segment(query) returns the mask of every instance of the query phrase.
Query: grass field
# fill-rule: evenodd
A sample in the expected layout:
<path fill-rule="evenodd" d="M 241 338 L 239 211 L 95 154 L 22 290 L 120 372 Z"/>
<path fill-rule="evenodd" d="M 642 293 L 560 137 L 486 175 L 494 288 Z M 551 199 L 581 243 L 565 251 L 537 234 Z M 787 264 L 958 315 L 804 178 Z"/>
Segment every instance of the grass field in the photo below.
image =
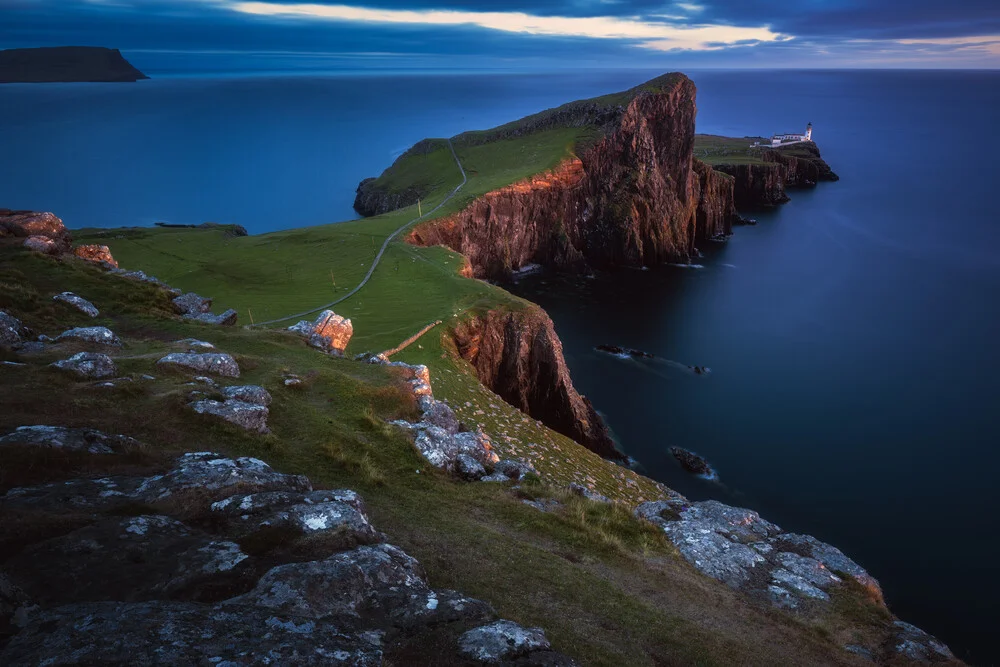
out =
<path fill-rule="evenodd" d="M 694 156 L 707 164 L 765 164 L 759 156 L 759 151 L 752 149 L 752 144 L 758 140 L 765 141 L 760 138 L 735 138 L 712 135 L 695 135 Z"/>

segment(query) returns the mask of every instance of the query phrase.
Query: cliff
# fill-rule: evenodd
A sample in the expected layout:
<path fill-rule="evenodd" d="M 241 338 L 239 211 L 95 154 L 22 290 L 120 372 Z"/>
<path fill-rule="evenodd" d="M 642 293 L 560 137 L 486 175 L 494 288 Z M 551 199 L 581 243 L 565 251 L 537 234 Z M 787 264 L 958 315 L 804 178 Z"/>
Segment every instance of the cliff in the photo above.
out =
<path fill-rule="evenodd" d="M 134 82 L 148 77 L 130 64 L 118 50 L 99 47 L 47 47 L 0 50 L 0 83 L 86 82 Z"/>
<path fill-rule="evenodd" d="M 356 190 L 356 197 L 353 207 L 361 216 L 370 217 L 415 204 L 433 190 L 435 183 L 428 180 L 426 171 L 407 168 L 413 158 L 428 155 L 444 145 L 443 141 L 427 139 L 417 143 L 398 157 L 390 167 L 378 178 L 369 178 L 362 180 Z"/>
<path fill-rule="evenodd" d="M 712 164 L 714 169 L 732 176 L 735 180 L 734 198 L 736 207 L 746 209 L 772 206 L 789 201 L 785 188 L 814 187 L 819 181 L 835 181 L 840 179 L 822 158 L 816 143 L 808 142 L 777 149 L 764 149 L 760 151 L 758 160 L 748 162 Z"/>
<path fill-rule="evenodd" d="M 623 461 L 627 458 L 617 450 L 603 421 L 588 400 L 577 392 L 572 384 L 563 355 L 562 345 L 547 314 L 539 307 L 533 305 L 524 310 L 493 310 L 455 326 L 452 334 L 459 355 L 471 363 L 480 381 L 511 405 L 606 458 Z"/>
<path fill-rule="evenodd" d="M 644 266 L 671 261 L 687 261 L 698 240 L 729 232 L 737 217 L 733 203 L 734 182 L 693 159 L 695 108 L 695 85 L 682 74 L 669 74 L 620 95 L 565 106 L 489 132 L 456 136 L 456 146 L 518 136 L 561 123 L 573 126 L 589 124 L 598 130 L 598 137 L 551 170 L 484 194 L 458 214 L 418 226 L 408 239 L 417 245 L 446 245 L 470 258 L 475 276 L 501 281 L 526 264 L 535 263 L 576 271 L 617 265 Z"/>

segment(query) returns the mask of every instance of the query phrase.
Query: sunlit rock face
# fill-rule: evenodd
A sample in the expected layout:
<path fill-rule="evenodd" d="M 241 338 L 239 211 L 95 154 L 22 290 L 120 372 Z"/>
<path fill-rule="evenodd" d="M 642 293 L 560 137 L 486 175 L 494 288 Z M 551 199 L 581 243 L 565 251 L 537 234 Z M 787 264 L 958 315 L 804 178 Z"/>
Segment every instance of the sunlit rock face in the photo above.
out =
<path fill-rule="evenodd" d="M 88 244 L 78 246 L 73 249 L 73 254 L 82 259 L 102 265 L 108 268 L 118 268 L 118 264 L 111 252 L 109 247 L 105 245 Z"/>
<path fill-rule="evenodd" d="M 72 237 L 60 218 L 49 212 L 13 211 L 9 209 L 0 209 L 0 227 L 9 234 L 16 237 L 42 239 L 36 242 L 40 251 L 56 254 L 70 251 Z"/>
<path fill-rule="evenodd" d="M 312 322 L 302 320 L 288 329 L 305 337 L 310 345 L 329 353 L 340 355 L 344 352 L 353 334 L 353 326 L 351 320 L 338 315 L 331 310 L 325 310 Z"/>

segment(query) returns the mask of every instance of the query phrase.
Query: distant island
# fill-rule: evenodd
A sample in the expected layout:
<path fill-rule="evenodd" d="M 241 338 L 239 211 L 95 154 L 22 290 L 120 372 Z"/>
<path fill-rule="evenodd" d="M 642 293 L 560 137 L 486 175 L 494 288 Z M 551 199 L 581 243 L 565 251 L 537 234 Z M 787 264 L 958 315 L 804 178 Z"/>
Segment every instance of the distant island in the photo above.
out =
<path fill-rule="evenodd" d="M 0 83 L 106 82 L 132 82 L 150 78 L 129 63 L 118 50 L 101 47 L 44 47 L 0 50 Z"/>

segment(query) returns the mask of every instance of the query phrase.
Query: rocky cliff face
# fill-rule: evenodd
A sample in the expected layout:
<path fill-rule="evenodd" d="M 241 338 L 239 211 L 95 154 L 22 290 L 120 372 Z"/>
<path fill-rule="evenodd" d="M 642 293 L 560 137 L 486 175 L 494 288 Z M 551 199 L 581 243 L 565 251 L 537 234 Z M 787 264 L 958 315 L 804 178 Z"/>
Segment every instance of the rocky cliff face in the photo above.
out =
<path fill-rule="evenodd" d="M 654 91 L 639 91 L 621 110 L 604 118 L 605 136 L 577 157 L 567 159 L 555 169 L 489 193 L 458 214 L 420 226 L 409 237 L 412 243 L 424 245 L 444 244 L 469 257 L 475 276 L 501 280 L 526 264 L 537 263 L 569 270 L 618 265 L 641 266 L 688 259 L 698 239 L 727 232 L 736 216 L 732 201 L 733 183 L 693 159 L 695 107 L 695 85 L 683 75 L 669 75 L 658 80 Z"/>
<path fill-rule="evenodd" d="M 563 355 L 561 343 L 547 314 L 536 305 L 519 311 L 493 310 L 477 318 L 465 321 L 454 329 L 453 336 L 459 354 L 473 365 L 481 382 L 510 404 L 604 457 L 624 461 L 626 456 L 617 451 L 605 425 L 588 400 L 577 392 L 572 384 Z"/>
<path fill-rule="evenodd" d="M 840 179 L 821 157 L 819 150 L 814 143 L 805 143 L 782 149 L 765 149 L 760 156 L 766 164 L 714 164 L 715 170 L 735 177 L 734 196 L 735 205 L 742 209 L 768 207 L 787 202 L 789 198 L 785 191 L 786 187 L 812 187 L 821 181 L 835 181 Z"/>

